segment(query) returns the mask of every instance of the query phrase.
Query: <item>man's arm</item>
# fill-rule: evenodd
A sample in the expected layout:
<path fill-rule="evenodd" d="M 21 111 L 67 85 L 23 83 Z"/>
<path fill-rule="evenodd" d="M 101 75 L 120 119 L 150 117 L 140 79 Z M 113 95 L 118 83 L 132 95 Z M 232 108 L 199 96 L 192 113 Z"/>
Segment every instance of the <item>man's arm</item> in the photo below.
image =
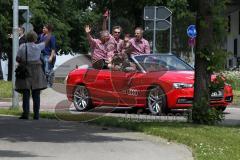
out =
<path fill-rule="evenodd" d="M 102 30 L 107 30 L 107 21 L 109 14 L 109 10 L 106 10 L 104 14 L 103 15 L 103 19 Z"/>
<path fill-rule="evenodd" d="M 107 30 L 107 17 L 105 15 L 103 18 L 102 30 Z"/>
<path fill-rule="evenodd" d="M 91 30 L 89 26 L 90 25 L 86 25 L 85 27 L 85 31 L 87 35 L 87 38 L 91 47 L 94 47 L 96 43 L 94 39 L 92 38 L 91 33 L 90 35 Z"/>

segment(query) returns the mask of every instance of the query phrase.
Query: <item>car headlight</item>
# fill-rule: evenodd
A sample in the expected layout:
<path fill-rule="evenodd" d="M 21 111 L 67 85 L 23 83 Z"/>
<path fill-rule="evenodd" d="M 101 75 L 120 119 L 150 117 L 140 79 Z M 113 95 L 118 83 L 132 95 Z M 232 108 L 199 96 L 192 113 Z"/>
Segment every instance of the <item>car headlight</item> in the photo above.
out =
<path fill-rule="evenodd" d="M 193 86 L 193 84 L 185 83 L 173 83 L 173 87 L 176 89 L 187 88 L 192 88 Z"/>

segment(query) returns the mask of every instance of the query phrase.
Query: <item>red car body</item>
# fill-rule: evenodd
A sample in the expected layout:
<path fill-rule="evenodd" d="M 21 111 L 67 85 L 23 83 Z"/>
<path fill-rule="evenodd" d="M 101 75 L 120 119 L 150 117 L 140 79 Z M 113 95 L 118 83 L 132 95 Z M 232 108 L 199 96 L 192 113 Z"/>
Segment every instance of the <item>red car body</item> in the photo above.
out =
<path fill-rule="evenodd" d="M 138 70 L 133 72 L 115 71 L 107 69 L 99 70 L 91 68 L 86 68 L 84 69 L 76 69 L 70 72 L 67 79 L 67 85 L 66 87 L 68 100 L 73 101 L 74 92 L 77 86 L 81 85 L 85 86 L 88 91 L 91 98 L 92 105 L 95 107 L 98 106 L 103 106 L 140 107 L 147 108 L 147 97 L 150 89 L 154 86 L 160 87 L 163 91 L 165 96 L 166 102 L 165 106 L 169 109 L 182 109 L 192 107 L 194 89 L 192 85 L 194 84 L 194 70 L 166 70 L 153 72 L 149 72 L 142 70 Z M 231 103 L 233 99 L 232 87 L 226 84 L 220 92 L 224 94 L 213 93 L 211 96 L 211 106 L 221 107 L 225 107 Z M 190 84 L 190 87 L 178 88 L 174 87 L 174 83 Z M 168 56 L 173 56 L 176 58 L 173 54 Z M 182 60 L 180 60 L 183 64 Z"/>

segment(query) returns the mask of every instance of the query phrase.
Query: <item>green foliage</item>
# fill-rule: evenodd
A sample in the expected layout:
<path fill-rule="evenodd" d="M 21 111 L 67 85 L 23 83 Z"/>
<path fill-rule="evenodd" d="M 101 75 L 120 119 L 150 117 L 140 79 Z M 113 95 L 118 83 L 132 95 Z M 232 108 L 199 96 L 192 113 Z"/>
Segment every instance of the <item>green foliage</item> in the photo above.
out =
<path fill-rule="evenodd" d="M 83 28 L 86 22 L 90 22 L 92 23 L 98 21 L 99 15 L 95 12 L 88 9 L 91 0 L 66 0 L 62 1 L 56 0 L 41 0 L 43 1 L 35 0 L 19 0 L 19 5 L 29 5 L 30 10 L 33 14 L 33 16 L 30 20 L 34 27 L 34 29 L 39 35 L 42 31 L 43 24 L 49 23 L 53 24 L 54 28 L 54 32 L 52 33 L 56 36 L 57 42 L 57 46 L 60 50 L 62 54 L 67 54 L 72 52 L 78 52 L 82 51 L 87 52 L 88 48 L 86 41 L 86 37 Z M 0 38 L 1 42 L 7 42 L 2 44 L 1 45 L 1 52 L 10 52 L 12 47 L 11 40 L 7 37 L 12 31 L 12 1 L 8 0 L 3 0 L 5 1 L 0 1 L 1 8 L 0 17 Z M 22 15 L 24 11 L 19 11 L 19 25 L 23 24 L 25 20 L 23 19 Z"/>
<path fill-rule="evenodd" d="M 225 38 L 227 34 L 227 29 L 226 31 L 227 26 L 227 22 L 226 18 L 227 17 L 222 15 L 223 13 L 226 9 L 226 2 L 228 2 L 228 0 L 221 0 L 217 1 L 214 1 L 214 7 L 212 7 L 213 21 L 213 35 L 212 33 L 213 38 L 213 42 L 200 51 L 201 57 L 208 61 L 208 66 L 207 71 L 208 69 L 209 73 L 218 72 L 224 69 L 225 69 L 226 58 L 228 57 L 229 53 L 225 51 L 222 47 L 225 42 Z M 203 18 L 200 22 L 200 26 L 204 28 L 208 27 L 204 19 Z"/>
<path fill-rule="evenodd" d="M 210 85 L 209 89 L 210 87 L 210 93 L 219 91 L 220 90 L 223 88 L 224 88 L 225 82 L 224 76 L 220 74 L 218 75 L 217 75 L 215 79 L 211 81 Z"/>
<path fill-rule="evenodd" d="M 169 1 L 168 0 L 167 5 L 172 12 L 173 14 L 173 41 L 176 48 L 175 49 L 177 53 L 182 52 L 189 52 L 190 50 L 190 46 L 189 48 L 188 41 L 189 37 L 187 36 L 186 31 L 187 27 L 191 24 L 195 24 L 195 19 L 196 13 L 193 12 L 188 9 L 192 7 L 190 7 L 188 1 L 186 0 L 179 0 L 175 1 Z"/>
<path fill-rule="evenodd" d="M 232 86 L 233 90 L 235 90 L 240 91 L 240 72 L 238 71 L 223 71 L 225 72 L 221 72 L 221 73 L 226 80 L 226 82 Z"/>
<path fill-rule="evenodd" d="M 191 118 L 188 120 L 191 121 L 194 123 L 201 124 L 205 124 L 212 125 L 222 121 L 224 119 L 224 115 L 222 111 L 218 111 L 218 110 L 209 106 L 209 102 L 203 97 L 197 104 L 195 101 L 192 111 L 192 115 L 187 118 Z"/>

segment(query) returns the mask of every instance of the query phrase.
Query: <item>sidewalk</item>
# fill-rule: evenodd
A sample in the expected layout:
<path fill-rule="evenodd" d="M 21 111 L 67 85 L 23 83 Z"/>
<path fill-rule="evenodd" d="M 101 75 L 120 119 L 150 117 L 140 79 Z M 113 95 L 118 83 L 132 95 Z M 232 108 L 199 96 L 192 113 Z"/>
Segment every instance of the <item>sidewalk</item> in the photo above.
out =
<path fill-rule="evenodd" d="M 52 88 L 48 88 L 42 91 L 41 92 L 41 105 L 40 110 L 43 111 L 54 111 L 57 105 L 63 101 L 67 101 L 67 98 L 65 92 L 65 85 L 63 84 L 53 84 L 56 85 Z M 0 108 L 10 107 L 12 104 L 12 102 L 11 101 L 7 102 L 1 102 L 0 100 Z M 32 101 L 32 97 L 30 100 L 30 108 L 32 111 L 32 106 L 33 102 Z M 19 106 L 23 105 L 22 104 L 21 100 L 19 103 Z"/>
<path fill-rule="evenodd" d="M 15 117 L 0 116 L 0 124 L 1 128 L 0 133 L 0 157 L 5 160 L 18 159 L 36 159 L 55 160 L 53 159 L 62 160 L 71 160 L 75 159 L 84 160 L 142 160 L 193 160 L 192 153 L 186 146 L 179 144 L 171 143 L 157 137 L 148 136 L 141 133 L 131 132 L 123 129 L 109 128 L 105 128 L 89 125 L 85 123 L 70 122 L 42 119 L 38 121 L 28 120 L 20 120 Z"/>

